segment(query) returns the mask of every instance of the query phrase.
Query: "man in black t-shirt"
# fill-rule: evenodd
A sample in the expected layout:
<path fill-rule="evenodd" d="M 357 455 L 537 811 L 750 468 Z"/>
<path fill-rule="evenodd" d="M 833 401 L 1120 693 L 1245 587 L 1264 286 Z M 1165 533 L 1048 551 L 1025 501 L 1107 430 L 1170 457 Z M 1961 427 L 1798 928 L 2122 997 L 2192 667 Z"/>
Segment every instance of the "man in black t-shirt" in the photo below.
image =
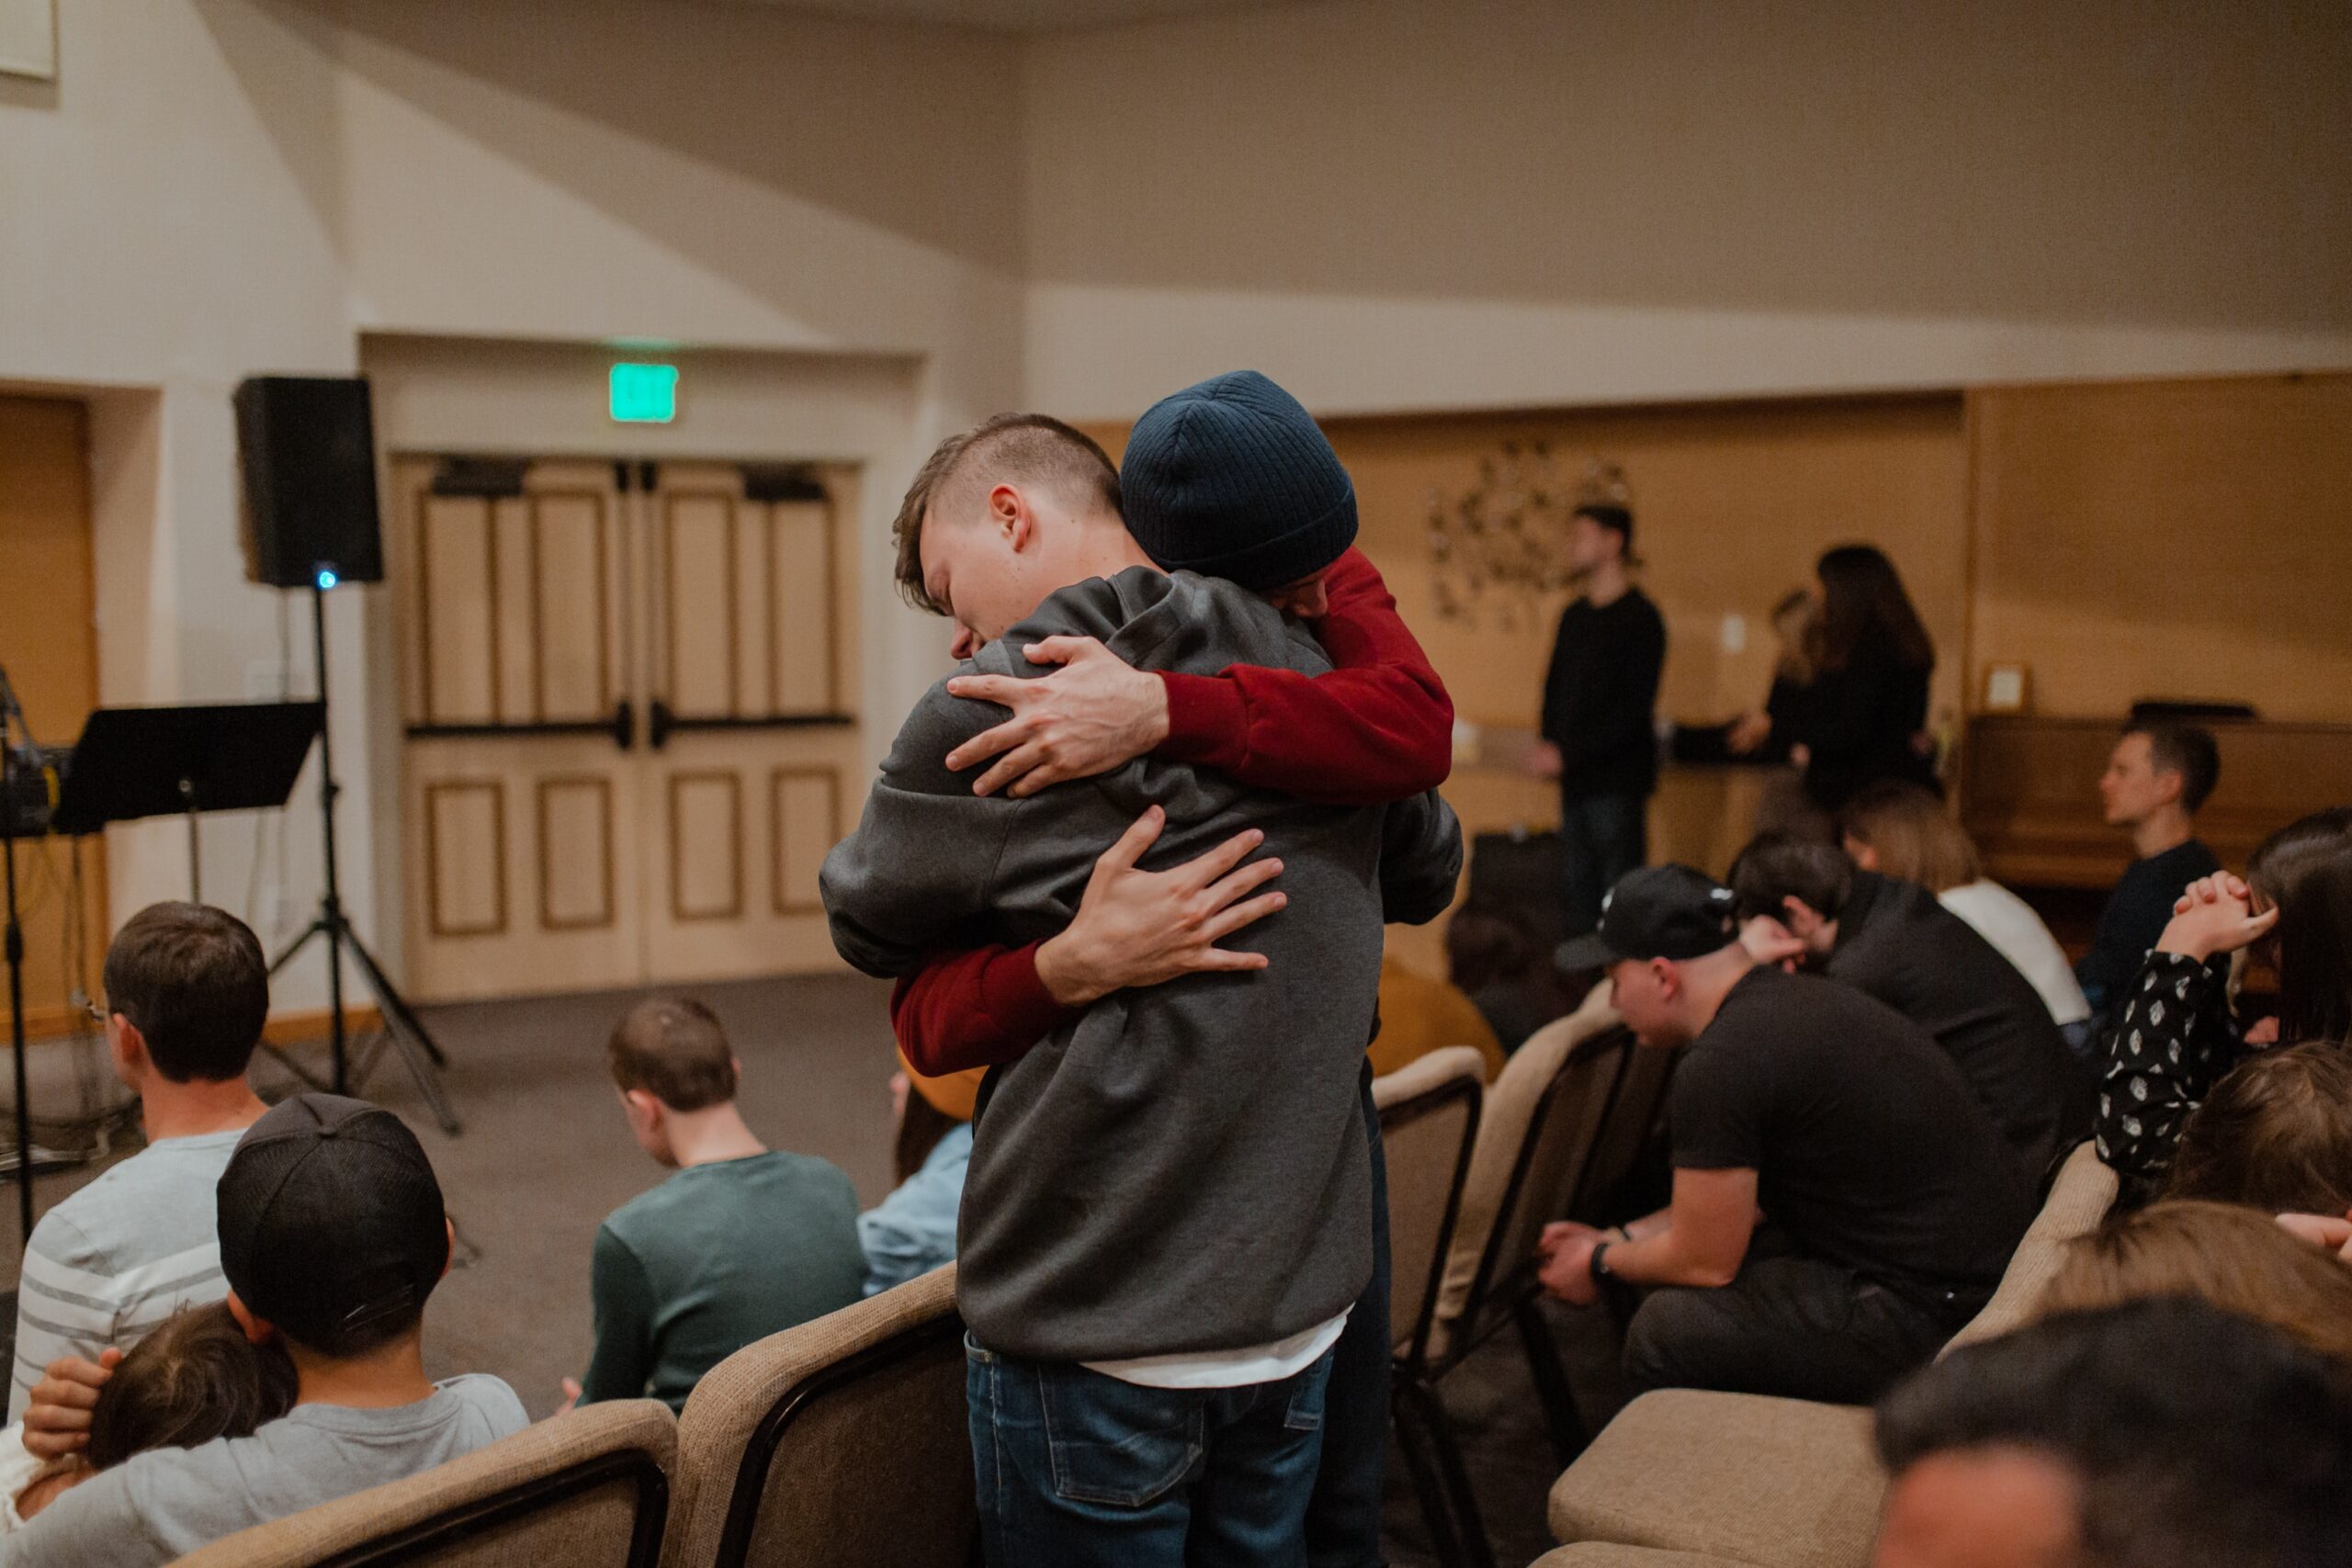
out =
<path fill-rule="evenodd" d="M 1609 968 L 1617 1009 L 1645 1047 L 1690 1045 L 1671 1085 L 1668 1120 L 1675 1177 L 1668 1208 L 1610 1233 L 1564 1222 L 1545 1229 L 1542 1279 L 1551 1292 L 1576 1304 L 1594 1301 L 1606 1280 L 1652 1288 L 1628 1328 L 1624 1372 L 1636 1391 L 1679 1385 L 1859 1404 L 1931 1355 L 1987 1301 L 2032 1214 L 2034 1196 L 1999 1134 L 1944 1052 L 1915 1024 L 1856 988 L 1757 964 L 1736 941 L 1733 893 L 1687 866 L 1635 871 L 1612 889 L 1598 931 L 1562 949 L 1563 966 Z"/>
<path fill-rule="evenodd" d="M 1621 503 L 1593 502 L 1578 507 L 1570 522 L 1569 558 L 1584 592 L 1563 611 L 1547 673 L 1541 724 L 1543 742 L 1529 754 L 1529 771 L 1558 782 L 1561 798 L 1561 834 L 1568 933 L 1589 932 L 1599 919 L 1601 896 L 1617 879 L 1646 860 L 1645 802 L 1656 787 L 1657 750 L 1653 715 L 1667 643 L 1658 610 L 1628 577 L 1633 514 Z"/>
<path fill-rule="evenodd" d="M 2222 869 L 2211 851 L 2195 837 L 2194 817 L 2219 781 L 2218 749 L 2211 732 L 2193 725 L 2154 720 L 2128 726 L 2118 740 L 2098 786 L 2106 822 L 2131 830 L 2135 856 L 2101 910 L 2091 950 L 2076 965 L 2076 975 L 2092 1007 L 2096 1040 L 2172 915 L 2173 905 L 2190 883 Z"/>
<path fill-rule="evenodd" d="M 1936 1038 L 2016 1153 L 2023 1174 L 2037 1189 L 2057 1160 L 2091 1133 L 2092 1077 L 2071 1053 L 2040 994 L 2011 962 L 1922 886 L 1859 870 L 1840 848 L 1766 834 L 1743 850 L 1731 873 L 1747 951 L 1762 964 L 1790 961 L 1860 989 L 1890 1006 Z"/>

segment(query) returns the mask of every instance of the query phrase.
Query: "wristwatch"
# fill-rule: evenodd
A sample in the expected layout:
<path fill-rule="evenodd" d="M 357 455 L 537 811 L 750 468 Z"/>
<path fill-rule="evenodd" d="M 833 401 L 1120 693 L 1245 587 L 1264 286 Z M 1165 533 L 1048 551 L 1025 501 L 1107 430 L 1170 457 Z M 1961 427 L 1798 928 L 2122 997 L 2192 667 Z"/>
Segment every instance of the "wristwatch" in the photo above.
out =
<path fill-rule="evenodd" d="M 1615 1278 L 1606 1264 L 1606 1255 L 1612 1243 L 1602 1241 L 1596 1245 L 1589 1256 L 1588 1267 L 1590 1278 L 1596 1282 L 1604 1282 Z"/>

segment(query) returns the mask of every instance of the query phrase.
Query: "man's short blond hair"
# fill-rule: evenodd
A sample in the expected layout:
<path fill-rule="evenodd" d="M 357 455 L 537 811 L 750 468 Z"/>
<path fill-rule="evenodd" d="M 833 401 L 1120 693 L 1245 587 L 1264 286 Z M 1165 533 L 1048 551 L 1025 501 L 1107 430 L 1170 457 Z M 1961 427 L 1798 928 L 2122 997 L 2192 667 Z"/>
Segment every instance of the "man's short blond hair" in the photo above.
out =
<path fill-rule="evenodd" d="M 896 578 L 902 596 L 914 606 L 938 615 L 949 613 L 925 588 L 920 550 L 922 524 L 934 501 L 981 477 L 1054 490 L 1071 504 L 1088 509 L 1103 508 L 1114 518 L 1123 514 L 1117 469 L 1101 446 L 1086 434 L 1049 415 L 1005 412 L 942 442 L 921 467 L 910 486 L 892 527 L 897 552 Z"/>

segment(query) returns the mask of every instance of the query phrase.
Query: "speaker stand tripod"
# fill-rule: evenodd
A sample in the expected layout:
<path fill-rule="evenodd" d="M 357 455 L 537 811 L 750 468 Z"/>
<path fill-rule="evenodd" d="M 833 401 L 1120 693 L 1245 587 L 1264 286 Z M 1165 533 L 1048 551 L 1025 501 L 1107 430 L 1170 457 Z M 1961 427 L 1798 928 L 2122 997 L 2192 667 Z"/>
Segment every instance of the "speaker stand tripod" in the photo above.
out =
<path fill-rule="evenodd" d="M 382 1021 L 383 1044 L 364 1062 L 356 1080 L 362 1085 L 387 1048 L 397 1054 L 444 1133 L 456 1136 L 462 1128 L 441 1086 L 440 1072 L 448 1063 L 426 1028 L 350 926 L 340 903 L 334 819 L 335 803 L 342 790 L 333 766 L 331 721 L 321 727 L 321 804 L 324 849 L 324 879 L 319 914 L 269 965 L 273 978 L 315 940 L 323 940 L 327 946 L 332 1084 L 324 1086 L 282 1051 L 271 1048 L 279 1062 L 305 1082 L 343 1095 L 353 1092 L 355 1077 L 350 1069 L 343 1001 L 342 953 L 348 947 L 377 1002 Z M 323 602 L 333 574 L 322 572 L 311 583 L 315 662 L 321 704 L 327 705 L 329 685 Z"/>

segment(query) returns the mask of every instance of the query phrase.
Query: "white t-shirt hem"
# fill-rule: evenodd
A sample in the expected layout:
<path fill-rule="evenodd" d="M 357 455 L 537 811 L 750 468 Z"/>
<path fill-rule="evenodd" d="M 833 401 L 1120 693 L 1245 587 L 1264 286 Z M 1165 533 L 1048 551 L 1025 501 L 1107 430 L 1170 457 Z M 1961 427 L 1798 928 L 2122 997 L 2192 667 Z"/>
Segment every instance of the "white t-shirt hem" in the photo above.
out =
<path fill-rule="evenodd" d="M 1345 1311 L 1334 1318 L 1277 1341 L 1233 1350 L 1187 1353 L 1084 1363 L 1090 1370 L 1137 1385 L 1177 1390 L 1195 1390 L 1252 1386 L 1289 1378 L 1311 1365 L 1337 1343 L 1350 1316 Z"/>

